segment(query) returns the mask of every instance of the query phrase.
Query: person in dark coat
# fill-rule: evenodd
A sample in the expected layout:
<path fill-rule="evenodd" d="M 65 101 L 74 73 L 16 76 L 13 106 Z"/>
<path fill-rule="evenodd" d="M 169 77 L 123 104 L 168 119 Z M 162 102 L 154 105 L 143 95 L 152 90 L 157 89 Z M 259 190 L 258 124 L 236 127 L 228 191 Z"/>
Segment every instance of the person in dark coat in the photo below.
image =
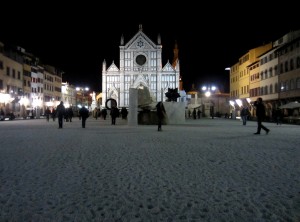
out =
<path fill-rule="evenodd" d="M 280 109 L 281 108 L 277 108 L 275 111 L 275 120 L 277 125 L 281 125 L 283 117 L 282 112 Z"/>
<path fill-rule="evenodd" d="M 110 111 L 111 119 L 112 122 L 110 123 L 113 125 L 117 124 L 116 123 L 116 119 L 119 115 L 119 109 L 117 107 L 113 106 Z"/>
<path fill-rule="evenodd" d="M 201 112 L 199 108 L 197 111 L 197 116 L 199 120 L 201 116 Z"/>
<path fill-rule="evenodd" d="M 63 128 L 63 122 L 64 116 L 66 111 L 62 100 L 59 105 L 58 105 L 56 109 L 56 113 L 58 118 L 59 128 Z"/>
<path fill-rule="evenodd" d="M 2 108 L 0 110 L 0 120 L 3 121 L 5 120 L 5 114 Z"/>
<path fill-rule="evenodd" d="M 51 114 L 51 118 L 52 116 L 53 121 L 55 121 L 56 115 L 56 110 L 57 109 L 53 108 Z"/>
<path fill-rule="evenodd" d="M 106 109 L 102 109 L 101 114 L 104 120 L 106 120 L 107 112 L 107 110 Z"/>
<path fill-rule="evenodd" d="M 263 103 L 263 101 L 261 97 L 259 97 L 254 103 L 254 105 L 256 108 L 257 125 L 257 132 L 253 134 L 258 135 L 259 135 L 261 131 L 261 129 L 264 129 L 267 135 L 270 131 L 270 130 L 262 124 L 262 122 L 265 118 L 265 107 Z"/>
<path fill-rule="evenodd" d="M 45 114 L 47 122 L 49 122 L 51 112 L 48 106 L 45 111 Z"/>
<path fill-rule="evenodd" d="M 248 117 L 250 114 L 250 112 L 247 106 L 243 106 L 241 110 L 241 115 L 240 113 L 241 116 L 241 120 L 242 118 L 243 125 L 246 125 Z"/>
<path fill-rule="evenodd" d="M 72 122 L 72 117 L 73 119 L 74 113 L 72 107 L 69 107 L 68 110 L 68 117 L 70 122 Z"/>
<path fill-rule="evenodd" d="M 79 114 L 81 118 L 82 122 L 82 128 L 85 128 L 86 124 L 86 121 L 89 116 L 89 110 L 84 106 L 82 106 L 79 111 Z"/>
<path fill-rule="evenodd" d="M 127 119 L 128 112 L 126 108 L 124 107 L 122 107 L 121 112 L 122 119 Z"/>
<path fill-rule="evenodd" d="M 165 109 L 163 104 L 160 100 L 160 102 L 158 102 L 156 106 L 158 121 L 158 131 L 162 131 L 162 122 L 165 116 L 165 112 L 166 114 Z"/>

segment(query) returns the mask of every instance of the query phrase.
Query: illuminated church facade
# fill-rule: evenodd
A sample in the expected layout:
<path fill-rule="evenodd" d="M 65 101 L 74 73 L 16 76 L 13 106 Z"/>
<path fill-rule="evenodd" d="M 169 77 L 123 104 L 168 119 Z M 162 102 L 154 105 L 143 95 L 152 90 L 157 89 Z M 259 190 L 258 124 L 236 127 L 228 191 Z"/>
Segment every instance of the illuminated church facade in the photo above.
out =
<path fill-rule="evenodd" d="M 123 35 L 121 36 L 120 47 L 120 55 L 119 68 L 113 61 L 111 65 L 107 66 L 105 59 L 102 65 L 102 107 L 105 107 L 105 104 L 108 99 L 113 99 L 117 101 L 117 107 L 129 107 L 129 88 L 142 89 L 147 92 L 148 97 L 150 98 L 151 102 L 166 101 L 167 99 L 165 95 L 169 88 L 172 89 L 180 89 L 180 69 L 179 65 L 177 44 L 175 44 L 174 51 L 174 56 L 172 64 L 168 61 L 163 67 L 162 62 L 162 47 L 160 34 L 158 34 L 156 43 L 154 42 L 143 32 L 142 25 L 139 25 L 139 31 L 125 44 Z"/>

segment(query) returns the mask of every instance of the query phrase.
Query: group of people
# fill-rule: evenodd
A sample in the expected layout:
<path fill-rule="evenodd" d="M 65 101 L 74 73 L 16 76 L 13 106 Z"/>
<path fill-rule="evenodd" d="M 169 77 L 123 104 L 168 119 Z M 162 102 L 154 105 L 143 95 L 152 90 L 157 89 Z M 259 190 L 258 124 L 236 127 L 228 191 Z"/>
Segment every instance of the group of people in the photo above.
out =
<path fill-rule="evenodd" d="M 128 112 L 126 108 L 124 107 L 122 107 L 121 112 L 117 107 L 113 106 L 110 110 L 111 122 L 112 120 L 111 124 L 114 125 L 116 124 L 116 118 L 121 116 L 119 115 L 121 115 L 122 119 L 127 119 Z M 93 111 L 93 117 L 97 120 L 98 117 L 102 117 L 105 121 L 106 119 L 107 113 L 107 109 L 105 109 L 105 108 L 100 111 L 100 109 L 96 107 Z"/>
<path fill-rule="evenodd" d="M 266 117 L 266 113 L 265 106 L 261 97 L 259 97 L 254 103 L 254 105 L 256 109 L 257 129 L 254 135 L 258 135 L 260 134 L 262 129 L 268 134 L 270 131 L 266 126 L 262 124 Z M 158 121 L 158 131 L 162 131 L 162 122 L 166 115 L 166 112 L 162 102 L 158 102 L 156 106 Z M 241 116 L 243 123 L 243 125 L 246 125 L 247 120 L 250 115 L 250 110 L 249 112 L 248 107 L 244 106 L 241 111 Z M 196 112 L 195 108 L 194 110 L 194 114 Z"/>
<path fill-rule="evenodd" d="M 62 100 L 58 106 L 57 105 L 56 111 L 56 115 L 58 119 L 59 129 L 62 129 L 63 127 L 63 123 L 64 119 L 68 118 L 69 121 L 72 122 L 73 112 L 72 110 L 72 114 L 70 117 L 70 109 L 65 107 L 63 103 L 63 101 Z M 79 110 L 79 116 L 82 122 L 82 128 L 85 128 L 86 124 L 86 121 L 89 116 L 89 110 L 84 106 L 82 106 Z"/>
<path fill-rule="evenodd" d="M 259 97 L 254 103 L 255 109 L 256 107 L 257 130 L 254 134 L 256 135 L 260 135 L 262 128 L 267 134 L 271 131 L 261 123 L 265 120 L 266 114 L 265 107 L 263 101 L 261 97 Z M 166 111 L 163 102 L 159 101 L 156 106 L 157 120 L 158 127 L 157 130 L 162 132 L 162 126 L 163 122 L 166 117 Z M 66 116 L 66 109 L 64 105 L 62 100 L 58 106 L 57 105 L 56 111 L 58 119 L 59 127 L 59 128 L 63 128 L 63 119 L 65 114 Z M 79 117 L 81 118 L 82 124 L 82 128 L 85 128 L 86 124 L 86 121 L 89 116 L 89 110 L 85 107 L 83 106 L 79 111 Z M 117 107 L 113 106 L 110 111 L 111 119 L 111 124 L 114 125 L 116 124 L 116 118 L 119 117 L 120 113 L 119 109 Z M 248 116 L 251 114 L 246 106 L 242 108 L 241 112 L 241 116 L 243 123 L 243 125 L 246 125 Z M 49 121 L 49 118 L 46 119 Z M 127 117 L 127 113 L 126 111 L 126 115 Z"/>
<path fill-rule="evenodd" d="M 69 111 L 70 108 L 65 108 L 63 101 L 61 101 L 59 105 L 56 108 L 55 112 L 58 119 L 59 129 L 63 129 L 63 122 L 64 118 L 69 118 L 71 123 L 72 122 L 72 118 L 70 118 Z M 82 128 L 86 128 L 86 121 L 87 119 L 90 115 L 89 110 L 84 106 L 82 106 L 79 110 L 79 117 L 82 122 Z M 112 126 L 116 124 L 116 118 L 120 116 L 120 112 L 118 108 L 114 106 L 110 109 L 111 122 Z M 127 118 L 128 110 L 125 108 L 121 110 L 122 119 L 123 118 Z M 106 119 L 107 111 L 106 109 L 103 109 L 101 113 L 101 116 L 102 114 L 104 120 Z M 49 121 L 50 111 L 48 108 L 45 112 L 47 117 L 47 121 Z M 97 120 L 98 115 L 98 109 L 94 111 L 93 115 Z M 72 113 L 73 115 L 73 110 Z"/>
<path fill-rule="evenodd" d="M 192 112 L 189 108 L 188 113 L 188 118 L 192 118 L 191 117 L 194 119 L 198 119 L 196 118 L 200 119 L 201 117 L 201 113 L 203 113 L 199 110 L 201 109 L 197 109 L 197 111 L 195 107 Z"/>

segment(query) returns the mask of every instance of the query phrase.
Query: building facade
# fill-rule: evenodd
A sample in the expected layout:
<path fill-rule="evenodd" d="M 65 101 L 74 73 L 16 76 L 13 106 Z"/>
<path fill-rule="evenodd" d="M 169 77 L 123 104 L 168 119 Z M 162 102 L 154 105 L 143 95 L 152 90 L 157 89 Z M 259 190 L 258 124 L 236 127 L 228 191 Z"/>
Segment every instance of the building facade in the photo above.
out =
<path fill-rule="evenodd" d="M 12 113 L 17 117 L 29 118 L 38 118 L 43 115 L 46 108 L 55 108 L 62 99 L 62 72 L 54 67 L 49 65 L 41 64 L 38 58 L 30 53 L 26 52 L 24 48 L 12 46 L 5 47 L 5 45 L 0 42 L 0 109 L 4 111 L 5 115 Z"/>
<path fill-rule="evenodd" d="M 19 115 L 21 111 L 21 107 L 19 102 L 20 98 L 23 94 L 23 75 L 22 58 L 15 52 L 9 52 L 7 57 L 4 48 L 4 44 L 0 42 L 0 109 L 7 115 L 16 111 Z"/>
<path fill-rule="evenodd" d="M 230 68 L 230 96 L 233 106 L 233 112 L 239 112 L 241 105 L 249 107 L 255 117 L 255 110 L 253 109 L 253 103 L 258 97 L 262 97 L 267 108 L 266 113 L 268 119 L 272 121 L 274 111 L 282 105 L 291 102 L 300 101 L 300 30 L 296 31 L 292 31 L 273 42 L 250 50 L 238 60 L 240 61 Z M 299 109 L 284 110 L 284 116 L 290 116 L 299 117 Z"/>
<path fill-rule="evenodd" d="M 105 59 L 102 65 L 102 107 L 105 107 L 107 99 L 113 99 L 117 101 L 117 107 L 129 107 L 129 88 L 141 89 L 144 92 L 142 100 L 145 104 L 148 104 L 160 101 L 166 101 L 165 93 L 170 89 L 179 89 L 180 83 L 180 70 L 178 57 L 177 44 L 175 44 L 174 57 L 172 64 L 168 62 L 163 66 L 162 63 L 162 47 L 160 35 L 158 35 L 156 43 L 153 41 L 143 32 L 142 25 L 139 25 L 139 31 L 125 44 L 124 36 L 121 36 L 120 47 L 119 68 L 113 61 L 111 65 L 107 66 Z"/>

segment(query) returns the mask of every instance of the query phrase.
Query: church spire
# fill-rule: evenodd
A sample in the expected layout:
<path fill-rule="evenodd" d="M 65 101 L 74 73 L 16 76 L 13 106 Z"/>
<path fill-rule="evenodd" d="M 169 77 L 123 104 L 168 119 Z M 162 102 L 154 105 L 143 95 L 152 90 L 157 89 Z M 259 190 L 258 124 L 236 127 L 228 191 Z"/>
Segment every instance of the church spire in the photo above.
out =
<path fill-rule="evenodd" d="M 161 38 L 160 34 L 158 34 L 157 41 L 158 45 L 161 45 Z"/>
<path fill-rule="evenodd" d="M 102 71 L 106 71 L 106 60 L 104 58 L 102 65 Z"/>
<path fill-rule="evenodd" d="M 122 47 L 124 44 L 124 37 L 122 33 L 120 44 L 121 44 Z"/>
<path fill-rule="evenodd" d="M 175 45 L 173 51 L 174 55 L 173 59 L 172 66 L 175 68 L 177 64 L 179 58 L 178 57 L 178 51 L 179 53 L 177 41 L 175 39 Z"/>

